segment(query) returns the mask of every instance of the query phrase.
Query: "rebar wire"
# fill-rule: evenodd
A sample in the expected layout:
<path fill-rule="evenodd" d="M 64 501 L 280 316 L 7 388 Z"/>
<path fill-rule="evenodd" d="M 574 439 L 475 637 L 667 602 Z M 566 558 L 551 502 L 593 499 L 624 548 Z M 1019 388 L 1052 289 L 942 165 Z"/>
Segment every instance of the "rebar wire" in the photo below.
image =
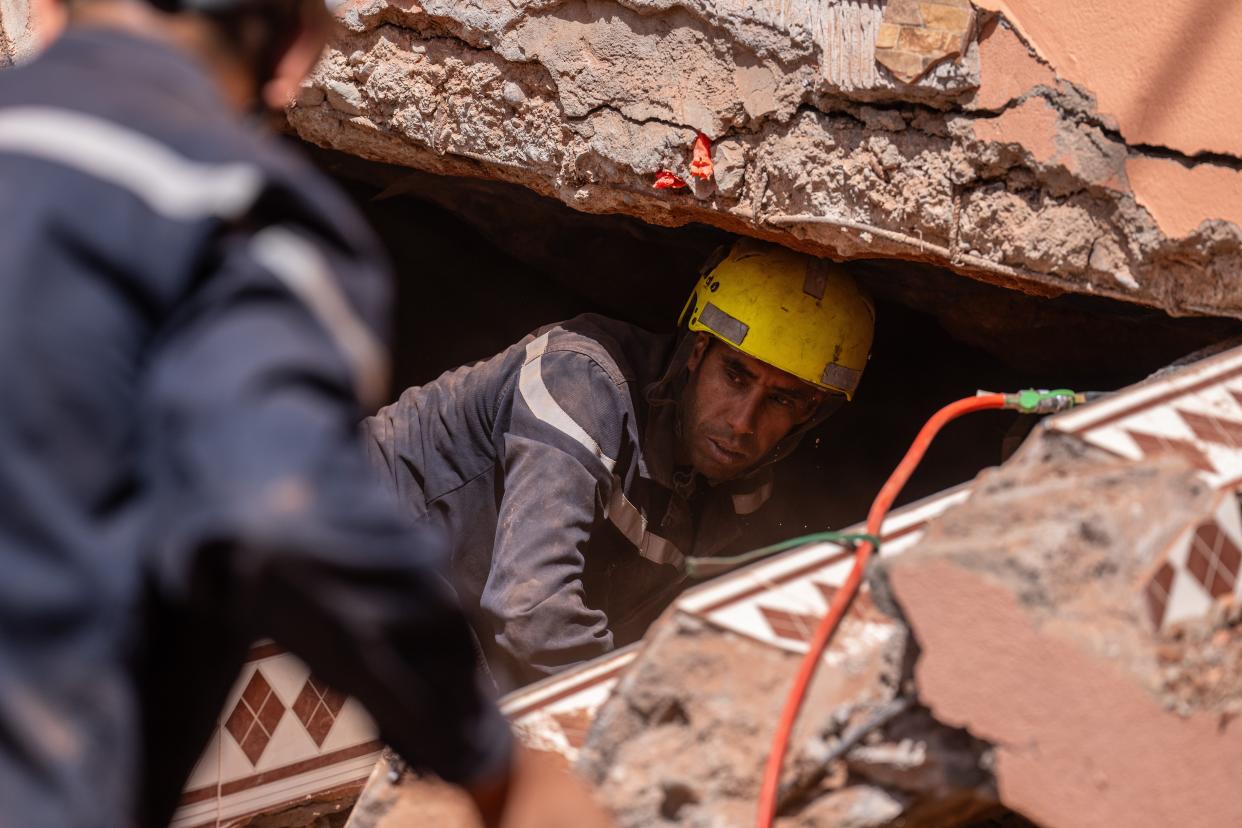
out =
<path fill-rule="evenodd" d="M 1037 282 L 1052 290 L 1067 292 L 1082 292 L 1125 301 L 1151 304 L 1151 300 L 1136 296 L 1134 292 L 1121 291 L 1105 285 L 1075 281 L 1051 274 L 1005 265 L 975 254 L 953 249 L 904 233 L 831 215 L 778 214 L 762 217 L 764 222 L 777 226 L 805 224 L 823 224 L 870 234 L 916 249 L 920 253 L 933 255 L 943 258 L 948 266 L 965 265 L 973 269 L 1013 279 L 1020 279 Z M 1201 308 L 1185 305 L 1186 310 L 1201 311 Z"/>

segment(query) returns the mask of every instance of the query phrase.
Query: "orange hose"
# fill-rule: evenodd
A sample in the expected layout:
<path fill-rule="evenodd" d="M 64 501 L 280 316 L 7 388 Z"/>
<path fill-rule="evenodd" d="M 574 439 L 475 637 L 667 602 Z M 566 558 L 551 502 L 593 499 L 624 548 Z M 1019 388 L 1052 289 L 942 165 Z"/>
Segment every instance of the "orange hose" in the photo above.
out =
<path fill-rule="evenodd" d="M 822 655 L 859 588 L 867 564 L 874 550 L 872 543 L 863 540 L 857 548 L 854 564 L 845 582 L 835 595 L 827 613 L 817 627 L 807 653 L 801 662 L 781 715 L 765 767 L 758 805 L 757 828 L 770 828 L 774 822 L 782 767 L 789 740 L 810 683 L 821 660 Z M 989 394 L 959 400 L 943 407 L 928 420 L 918 434 L 904 457 L 876 496 L 868 514 L 866 532 L 880 538 L 881 525 L 897 496 L 921 461 L 935 436 L 947 423 L 962 415 L 979 410 L 1004 408 L 1006 399 L 1004 394 Z"/>

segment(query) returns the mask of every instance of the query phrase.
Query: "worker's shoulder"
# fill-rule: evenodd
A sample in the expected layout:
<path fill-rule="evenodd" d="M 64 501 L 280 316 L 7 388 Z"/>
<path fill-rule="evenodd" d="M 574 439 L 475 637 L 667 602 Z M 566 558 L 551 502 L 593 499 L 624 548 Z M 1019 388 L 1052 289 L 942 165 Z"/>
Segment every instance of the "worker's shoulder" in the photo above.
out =
<path fill-rule="evenodd" d="M 50 163 L 107 187 L 112 186 L 136 196 L 157 214 L 173 220 L 232 219 L 254 207 L 275 201 L 301 210 L 312 203 L 322 206 L 309 212 L 329 212 L 325 226 L 335 225 L 338 213 L 347 214 L 346 201 L 307 163 L 233 112 L 201 67 L 169 45 L 110 30 L 70 29 L 33 62 L 5 71 L 0 78 L 0 153 Z M 294 198 L 270 198 L 274 191 L 297 192 Z"/>
<path fill-rule="evenodd" d="M 592 365 L 601 371 L 619 388 L 635 383 L 643 384 L 650 381 L 648 365 L 653 352 L 662 354 L 667 348 L 669 338 L 655 334 L 633 324 L 596 314 L 585 314 L 538 330 L 531 345 L 542 354 L 561 355 L 556 361 L 569 365 L 578 364 L 588 371 Z M 586 359 L 566 359 L 564 355 L 577 355 Z"/>

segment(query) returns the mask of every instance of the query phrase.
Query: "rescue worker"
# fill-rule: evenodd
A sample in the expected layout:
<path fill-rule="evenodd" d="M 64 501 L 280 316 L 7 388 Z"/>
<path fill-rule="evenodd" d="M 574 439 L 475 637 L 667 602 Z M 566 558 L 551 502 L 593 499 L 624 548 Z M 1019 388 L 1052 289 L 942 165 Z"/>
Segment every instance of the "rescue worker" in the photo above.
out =
<path fill-rule="evenodd" d="M 488 825 L 604 825 L 587 799 L 511 745 L 508 726 L 478 683 L 469 629 L 442 574 L 441 543 L 412 530 L 389 493 L 376 483 L 357 433 L 362 404 L 384 394 L 386 356 L 376 333 L 388 300 L 388 277 L 375 242 L 347 202 L 314 170 L 241 121 L 242 111 L 283 105 L 320 52 L 329 20 L 321 0 L 158 0 L 74 0 L 68 31 L 32 64 L 0 72 L 0 686 L 0 823 L 27 828 L 164 826 L 253 640 L 266 635 L 303 657 L 321 678 L 362 700 L 384 736 L 410 762 L 466 786 Z"/>
<path fill-rule="evenodd" d="M 741 519 L 759 509 L 771 493 L 771 465 L 792 453 L 802 436 L 854 395 L 868 358 L 874 327 L 873 304 L 840 267 L 784 249 L 743 239 L 708 263 L 683 312 L 681 337 L 659 336 L 622 322 L 590 314 L 539 330 L 488 360 L 447 373 L 428 385 L 412 388 L 365 423 L 374 460 L 418 522 L 433 524 L 452 538 L 455 585 L 466 606 L 477 608 L 476 631 L 499 683 L 518 682 L 548 674 L 636 639 L 683 585 L 683 557 L 716 555 L 738 536 Z"/>

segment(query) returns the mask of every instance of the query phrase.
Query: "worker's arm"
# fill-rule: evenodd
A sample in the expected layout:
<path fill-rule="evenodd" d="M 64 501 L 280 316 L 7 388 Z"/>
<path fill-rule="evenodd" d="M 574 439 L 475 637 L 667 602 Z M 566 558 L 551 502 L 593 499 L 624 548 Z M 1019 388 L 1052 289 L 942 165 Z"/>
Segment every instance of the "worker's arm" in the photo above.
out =
<path fill-rule="evenodd" d="M 358 698 L 377 721 L 383 738 L 413 764 L 467 785 L 506 778 L 512 750 L 507 724 L 478 686 L 469 631 L 440 570 L 445 563 L 439 539 L 413 534 L 392 499 L 370 472 L 356 427 L 361 411 L 355 391 L 374 368 L 375 344 L 366 342 L 386 295 L 382 276 L 295 228 L 281 227 L 224 240 L 214 271 L 159 342 L 146 385 L 157 440 L 149 448 L 149 467 L 167 522 L 157 530 L 151 573 L 161 596 L 207 624 L 221 625 L 243 636 L 270 636 L 304 659 L 321 679 Z M 335 273 L 348 275 L 354 296 L 344 296 Z"/>
<path fill-rule="evenodd" d="M 621 452 L 628 418 L 633 416 L 627 390 L 590 357 L 573 351 L 552 351 L 526 363 L 514 396 L 511 427 L 505 436 L 504 485 L 490 571 L 480 603 L 493 624 L 496 642 L 528 673 L 539 676 L 607 652 L 614 646 L 606 614 L 588 603 L 583 583 L 592 532 L 602 519 L 614 483 L 613 465 Z"/>

